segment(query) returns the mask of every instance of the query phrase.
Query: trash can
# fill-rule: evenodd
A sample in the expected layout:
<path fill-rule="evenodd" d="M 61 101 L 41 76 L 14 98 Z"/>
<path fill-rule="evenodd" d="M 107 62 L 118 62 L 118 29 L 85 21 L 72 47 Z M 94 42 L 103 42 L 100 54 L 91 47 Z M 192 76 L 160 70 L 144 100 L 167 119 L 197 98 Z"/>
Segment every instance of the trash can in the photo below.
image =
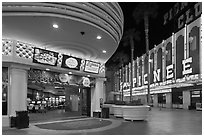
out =
<path fill-rule="evenodd" d="M 16 128 L 20 129 L 23 128 L 28 128 L 29 126 L 29 120 L 28 111 L 16 111 Z"/>
<path fill-rule="evenodd" d="M 108 107 L 104 107 L 103 109 L 102 107 L 102 118 L 109 118 L 109 108 Z"/>
<path fill-rule="evenodd" d="M 101 112 L 93 112 L 93 117 L 100 118 L 101 118 Z"/>
<path fill-rule="evenodd" d="M 16 117 L 12 116 L 10 118 L 10 125 L 11 129 L 12 127 L 16 127 Z"/>

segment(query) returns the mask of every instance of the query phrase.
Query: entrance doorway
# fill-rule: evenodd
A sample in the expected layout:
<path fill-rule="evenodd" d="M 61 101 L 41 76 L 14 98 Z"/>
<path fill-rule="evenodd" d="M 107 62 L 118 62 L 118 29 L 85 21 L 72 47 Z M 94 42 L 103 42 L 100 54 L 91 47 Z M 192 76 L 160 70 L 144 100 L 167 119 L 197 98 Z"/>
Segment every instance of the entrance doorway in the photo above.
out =
<path fill-rule="evenodd" d="M 46 71 L 38 70 L 34 70 L 34 74 L 35 78 L 32 78 L 33 75 L 30 74 L 28 80 L 27 104 L 27 109 L 29 113 L 29 118 L 31 122 L 33 121 L 37 122 L 40 121 L 44 121 L 56 119 L 64 119 L 72 117 L 85 117 L 90 116 L 91 108 L 91 92 L 90 87 L 84 87 L 81 85 L 66 83 L 61 82 L 58 78 L 59 73 L 55 72 Z M 80 78 L 80 76 L 76 77 L 79 78 Z"/>

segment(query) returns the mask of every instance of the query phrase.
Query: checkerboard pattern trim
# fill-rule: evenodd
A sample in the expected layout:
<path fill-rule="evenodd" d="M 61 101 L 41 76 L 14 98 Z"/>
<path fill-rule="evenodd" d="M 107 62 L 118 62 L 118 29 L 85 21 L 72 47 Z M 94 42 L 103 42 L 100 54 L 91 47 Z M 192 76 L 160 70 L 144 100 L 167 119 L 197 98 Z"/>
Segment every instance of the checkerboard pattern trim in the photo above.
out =
<path fill-rule="evenodd" d="M 17 41 L 16 46 L 16 55 L 19 57 L 27 59 L 32 59 L 34 51 L 34 47 L 29 44 Z"/>
<path fill-rule="evenodd" d="M 9 56 L 13 55 L 12 54 L 12 47 L 13 41 L 7 40 L 2 40 L 2 55 Z"/>

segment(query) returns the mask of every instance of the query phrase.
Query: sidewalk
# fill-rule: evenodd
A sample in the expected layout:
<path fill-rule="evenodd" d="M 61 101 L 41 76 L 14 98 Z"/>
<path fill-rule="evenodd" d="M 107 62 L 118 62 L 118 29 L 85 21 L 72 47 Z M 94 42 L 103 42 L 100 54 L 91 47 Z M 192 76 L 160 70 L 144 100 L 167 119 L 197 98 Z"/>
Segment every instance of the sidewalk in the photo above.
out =
<path fill-rule="evenodd" d="M 152 108 L 149 118 L 145 121 L 136 121 L 132 122 L 130 121 L 126 121 L 121 118 L 116 118 L 112 116 L 108 119 L 104 119 L 103 124 L 102 122 L 100 126 L 100 119 L 92 118 L 65 120 L 60 121 L 52 123 L 46 123 L 49 125 L 49 129 L 45 129 L 46 125 L 36 126 L 36 123 L 30 124 L 30 127 L 25 129 L 19 129 L 13 128 L 3 129 L 2 132 L 3 135 L 7 134 L 11 135 L 22 134 L 20 135 L 29 134 L 33 134 L 37 135 L 41 134 L 50 135 L 61 135 L 70 134 L 83 135 L 87 134 L 94 135 L 202 135 L 202 111 L 197 111 L 177 109 L 168 109 L 162 108 L 161 110 L 158 108 Z M 60 130 L 59 126 L 63 126 L 64 130 Z M 69 127 L 72 126 L 72 128 Z M 67 125 L 67 130 L 66 128 Z"/>

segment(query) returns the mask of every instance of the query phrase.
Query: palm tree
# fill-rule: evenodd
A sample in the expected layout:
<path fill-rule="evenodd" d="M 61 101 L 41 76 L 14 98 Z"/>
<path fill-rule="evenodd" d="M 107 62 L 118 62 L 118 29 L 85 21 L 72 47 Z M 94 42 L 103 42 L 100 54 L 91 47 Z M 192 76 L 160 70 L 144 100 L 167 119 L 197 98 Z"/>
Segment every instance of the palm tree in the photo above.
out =
<path fill-rule="evenodd" d="M 149 58 L 149 33 L 148 35 L 149 29 L 149 19 L 152 18 L 156 18 L 157 14 L 158 7 L 157 3 L 153 3 L 149 2 L 147 3 L 139 3 L 135 8 L 133 12 L 133 17 L 135 20 L 137 24 L 141 22 L 140 21 L 144 20 L 145 35 L 146 45 L 146 50 L 147 58 Z M 150 102 L 150 86 L 149 82 L 150 84 L 149 71 L 149 61 L 147 66 L 148 68 L 148 88 L 147 103 L 149 106 Z"/>
<path fill-rule="evenodd" d="M 122 42 L 124 47 L 130 45 L 131 51 L 131 73 L 130 77 L 131 75 L 130 80 L 130 102 L 132 102 L 132 95 L 133 79 L 133 67 L 134 51 L 134 47 L 135 47 L 134 43 L 139 41 L 140 39 L 139 34 L 140 34 L 139 32 L 134 29 L 136 28 L 132 28 L 128 30 L 124 33 L 123 39 L 122 37 Z"/>

